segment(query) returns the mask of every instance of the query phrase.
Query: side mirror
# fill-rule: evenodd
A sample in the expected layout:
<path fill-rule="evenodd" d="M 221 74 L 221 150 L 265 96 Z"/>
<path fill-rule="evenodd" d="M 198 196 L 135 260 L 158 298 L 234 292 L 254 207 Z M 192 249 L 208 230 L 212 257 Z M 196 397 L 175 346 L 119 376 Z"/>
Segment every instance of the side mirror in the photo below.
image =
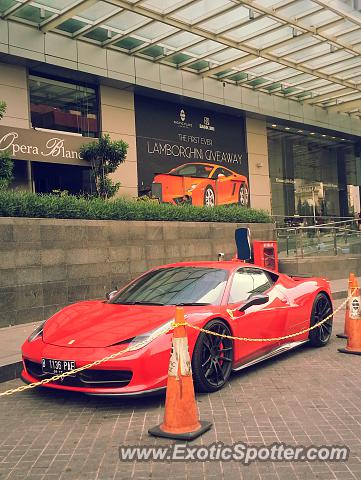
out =
<path fill-rule="evenodd" d="M 246 302 L 243 306 L 238 309 L 240 310 L 238 311 L 243 312 L 250 307 L 256 305 L 261 305 L 267 303 L 269 300 L 269 296 L 267 295 L 254 295 L 248 300 Z"/>
<path fill-rule="evenodd" d="M 115 297 L 115 295 L 119 292 L 116 290 L 109 292 L 106 293 L 106 299 L 109 300 L 110 300 Z"/>
<path fill-rule="evenodd" d="M 225 175 L 221 173 L 220 174 L 219 173 L 217 177 L 218 179 L 221 178 L 225 177 Z"/>

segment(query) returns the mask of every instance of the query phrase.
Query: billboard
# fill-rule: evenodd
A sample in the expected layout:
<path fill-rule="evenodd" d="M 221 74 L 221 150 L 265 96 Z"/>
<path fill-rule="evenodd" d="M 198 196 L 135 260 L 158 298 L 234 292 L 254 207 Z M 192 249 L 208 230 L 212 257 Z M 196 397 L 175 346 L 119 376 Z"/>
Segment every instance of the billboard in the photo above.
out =
<path fill-rule="evenodd" d="M 136 95 L 135 101 L 139 195 L 150 195 L 159 198 L 163 203 L 205 205 L 210 206 L 232 204 L 248 205 L 249 196 L 248 165 L 245 142 L 245 130 L 243 118 L 186 105 Z"/>

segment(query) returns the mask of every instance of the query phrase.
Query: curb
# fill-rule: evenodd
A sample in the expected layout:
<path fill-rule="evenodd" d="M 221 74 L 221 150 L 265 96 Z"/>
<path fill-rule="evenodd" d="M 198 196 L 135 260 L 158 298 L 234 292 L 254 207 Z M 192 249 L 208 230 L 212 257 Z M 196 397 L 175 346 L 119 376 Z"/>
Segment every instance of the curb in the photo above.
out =
<path fill-rule="evenodd" d="M 333 293 L 332 296 L 333 300 L 337 300 L 346 299 L 347 295 L 347 291 L 346 290 L 344 291 L 338 291 Z"/>
<path fill-rule="evenodd" d="M 22 370 L 22 361 L 21 361 L 9 364 L 0 366 L 0 383 L 1 383 L 19 378 Z"/>

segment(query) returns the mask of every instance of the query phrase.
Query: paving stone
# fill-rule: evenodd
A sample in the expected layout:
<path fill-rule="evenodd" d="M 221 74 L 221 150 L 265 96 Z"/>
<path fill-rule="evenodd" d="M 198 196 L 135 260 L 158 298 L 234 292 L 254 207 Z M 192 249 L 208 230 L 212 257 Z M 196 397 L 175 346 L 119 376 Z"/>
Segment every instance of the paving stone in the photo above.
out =
<path fill-rule="evenodd" d="M 148 437 L 147 428 L 159 423 L 162 415 L 163 399 L 158 397 L 139 399 L 117 399 L 83 396 L 78 394 L 47 390 L 29 391 L 0 399 L 0 480 L 44 479 L 49 480 L 93 480 L 140 479 L 155 480 L 164 478 L 198 480 L 202 479 L 281 480 L 361 480 L 361 390 L 359 357 L 339 354 L 337 348 L 345 344 L 334 336 L 326 348 L 314 349 L 306 346 L 232 376 L 228 386 L 223 391 L 210 395 L 199 395 L 197 399 L 201 418 L 213 421 L 213 429 L 195 441 L 194 445 L 207 445 L 217 440 L 229 444 L 236 442 L 264 445 L 277 441 L 293 445 L 346 445 L 352 450 L 348 462 L 255 462 L 248 466 L 235 462 L 159 462 L 120 462 L 117 449 L 123 444 L 156 446 L 169 444 L 168 440 Z M 1 391 L 20 385 L 19 379 L 0 384 Z M 335 332 L 342 330 L 343 312 L 336 319 Z"/>

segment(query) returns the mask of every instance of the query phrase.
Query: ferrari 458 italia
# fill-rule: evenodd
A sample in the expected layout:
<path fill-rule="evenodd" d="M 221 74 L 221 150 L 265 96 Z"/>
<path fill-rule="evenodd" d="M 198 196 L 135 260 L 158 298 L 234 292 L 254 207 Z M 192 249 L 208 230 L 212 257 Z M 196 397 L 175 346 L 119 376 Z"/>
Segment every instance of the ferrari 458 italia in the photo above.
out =
<path fill-rule="evenodd" d="M 185 203 L 190 203 L 197 206 L 203 205 L 212 207 L 216 205 L 237 204 L 244 206 L 248 206 L 249 194 L 249 190 L 247 178 L 227 168 L 217 165 L 205 163 L 188 163 L 175 168 L 168 173 L 155 175 L 152 185 L 152 189 L 153 195 L 158 197 L 163 202 L 176 204 Z"/>
<path fill-rule="evenodd" d="M 172 332 L 156 335 L 170 327 L 174 319 L 176 305 L 183 305 L 187 323 L 215 332 L 228 335 L 255 338 L 270 338 L 296 333 L 332 314 L 332 304 L 329 284 L 326 279 L 293 277 L 237 261 L 195 262 L 169 264 L 150 270 L 120 290 L 110 294 L 108 300 L 83 301 L 64 308 L 38 327 L 22 346 L 23 366 L 22 379 L 26 382 L 34 382 L 87 364 L 132 345 L 133 350 L 98 366 L 44 385 L 49 388 L 78 391 L 90 394 L 113 395 L 131 395 L 148 394 L 165 388 L 170 355 Z M 224 339 L 187 327 L 194 382 L 197 391 L 212 392 L 223 387 L 233 372 L 308 342 L 315 347 L 325 346 L 331 337 L 332 319 L 328 319 L 323 325 L 305 333 L 283 341 L 253 342 Z"/>

